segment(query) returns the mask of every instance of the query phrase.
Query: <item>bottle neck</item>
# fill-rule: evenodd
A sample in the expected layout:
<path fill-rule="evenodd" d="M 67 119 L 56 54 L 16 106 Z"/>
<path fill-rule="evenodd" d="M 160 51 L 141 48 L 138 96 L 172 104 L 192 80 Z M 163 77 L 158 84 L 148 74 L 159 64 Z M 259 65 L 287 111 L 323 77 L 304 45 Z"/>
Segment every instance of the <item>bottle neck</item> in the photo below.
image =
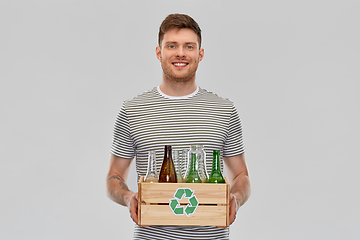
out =
<path fill-rule="evenodd" d="M 216 171 L 220 170 L 221 169 L 220 158 L 220 151 L 215 150 L 213 153 L 213 162 L 212 169 Z"/>
<path fill-rule="evenodd" d="M 151 172 L 152 170 L 152 172 L 156 170 L 156 164 L 155 157 L 153 156 L 151 156 L 149 162 L 149 168 Z"/>
<path fill-rule="evenodd" d="M 172 147 L 167 145 L 166 147 L 165 145 L 164 159 L 172 159 Z"/>

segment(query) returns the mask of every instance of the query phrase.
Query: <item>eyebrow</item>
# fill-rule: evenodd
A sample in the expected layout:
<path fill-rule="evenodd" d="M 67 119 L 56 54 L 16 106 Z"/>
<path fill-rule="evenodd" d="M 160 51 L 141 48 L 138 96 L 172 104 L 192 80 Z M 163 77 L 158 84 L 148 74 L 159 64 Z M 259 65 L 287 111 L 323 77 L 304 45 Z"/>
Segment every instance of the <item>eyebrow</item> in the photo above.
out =
<path fill-rule="evenodd" d="M 174 41 L 167 41 L 169 42 L 165 42 L 165 45 L 170 44 L 178 44 L 178 42 Z M 186 45 L 190 44 L 193 45 L 197 45 L 197 43 L 195 42 L 185 42 Z"/>

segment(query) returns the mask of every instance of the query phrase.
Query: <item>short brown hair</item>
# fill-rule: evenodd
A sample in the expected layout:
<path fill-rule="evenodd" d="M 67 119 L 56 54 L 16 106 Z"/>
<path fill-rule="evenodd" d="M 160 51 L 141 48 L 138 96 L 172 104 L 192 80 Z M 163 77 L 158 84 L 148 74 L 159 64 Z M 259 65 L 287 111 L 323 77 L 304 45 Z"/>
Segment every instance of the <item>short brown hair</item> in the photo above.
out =
<path fill-rule="evenodd" d="M 160 47 L 163 37 L 166 32 L 167 31 L 171 29 L 176 28 L 180 29 L 185 28 L 191 29 L 196 33 L 198 37 L 199 47 L 201 47 L 201 30 L 199 26 L 195 20 L 189 16 L 184 14 L 169 14 L 164 20 L 161 25 L 159 29 L 159 32 L 158 43 Z"/>

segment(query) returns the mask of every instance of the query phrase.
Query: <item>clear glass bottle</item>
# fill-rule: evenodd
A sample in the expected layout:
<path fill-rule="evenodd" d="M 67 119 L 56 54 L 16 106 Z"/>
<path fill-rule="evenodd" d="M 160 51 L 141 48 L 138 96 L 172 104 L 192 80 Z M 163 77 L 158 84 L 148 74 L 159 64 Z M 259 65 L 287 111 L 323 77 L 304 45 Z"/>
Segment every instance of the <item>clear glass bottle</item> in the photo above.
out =
<path fill-rule="evenodd" d="M 197 156 L 197 159 L 199 167 L 198 169 L 200 177 L 203 183 L 207 182 L 208 180 L 208 175 L 206 167 L 206 153 L 203 147 L 203 145 L 195 145 L 196 152 Z"/>
<path fill-rule="evenodd" d="M 158 182 L 158 177 L 156 165 L 156 155 L 155 151 L 151 150 L 153 151 L 149 151 L 148 156 L 148 162 L 147 173 L 145 177 L 145 182 Z"/>
<path fill-rule="evenodd" d="M 220 151 L 218 150 L 213 150 L 213 157 L 212 170 L 210 175 L 209 178 L 208 182 L 211 183 L 225 183 L 225 179 L 224 179 L 222 174 L 221 172 L 220 155 Z"/>
<path fill-rule="evenodd" d="M 182 164 L 183 168 L 182 169 L 182 173 L 184 177 L 185 178 L 186 178 L 188 169 L 189 159 L 189 150 L 187 147 L 186 149 L 182 149 Z"/>
<path fill-rule="evenodd" d="M 186 183 L 201 183 L 202 181 L 199 174 L 198 169 L 197 154 L 195 153 L 191 153 L 191 159 L 189 164 L 188 173 L 186 179 Z"/>
<path fill-rule="evenodd" d="M 177 182 L 177 178 L 174 165 L 172 158 L 172 148 L 170 145 L 166 145 L 164 151 L 164 159 L 161 168 L 159 176 L 159 182 L 166 182 L 175 183 Z"/>
<path fill-rule="evenodd" d="M 182 165 L 181 160 L 179 156 L 179 150 L 173 150 L 172 154 L 173 158 L 174 165 L 177 177 L 177 182 L 180 183 L 184 182 L 183 176 L 182 173 Z"/>
<path fill-rule="evenodd" d="M 190 169 L 191 158 L 191 154 L 194 153 L 196 154 L 196 147 L 195 145 L 191 145 L 189 149 L 185 149 L 183 150 L 186 155 L 185 154 L 186 160 L 186 165 L 185 178 L 187 177 Z M 198 169 L 198 166 L 196 166 L 196 169 Z"/>

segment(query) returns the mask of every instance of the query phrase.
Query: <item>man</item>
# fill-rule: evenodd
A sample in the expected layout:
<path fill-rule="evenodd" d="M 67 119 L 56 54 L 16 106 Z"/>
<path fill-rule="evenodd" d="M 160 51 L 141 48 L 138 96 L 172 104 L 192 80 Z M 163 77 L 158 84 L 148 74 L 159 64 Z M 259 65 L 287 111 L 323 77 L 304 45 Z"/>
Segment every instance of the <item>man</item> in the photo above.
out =
<path fill-rule="evenodd" d="M 107 179 L 107 188 L 109 197 L 114 201 L 129 208 L 130 215 L 134 222 L 138 222 L 137 209 L 137 194 L 128 189 L 126 182 L 132 161 L 136 156 L 136 168 L 138 177 L 146 174 L 147 166 L 147 155 L 149 150 L 155 150 L 157 154 L 157 161 L 161 164 L 164 145 L 172 145 L 174 149 L 188 148 L 191 144 L 203 144 L 207 153 L 207 166 L 211 168 L 212 158 L 212 150 L 220 150 L 226 167 L 231 188 L 230 211 L 230 224 L 234 222 L 238 208 L 246 202 L 250 194 L 250 182 L 244 154 L 241 123 L 235 107 L 230 101 L 197 86 L 195 82 L 195 77 L 198 65 L 204 56 L 204 50 L 201 46 L 201 31 L 198 25 L 191 17 L 181 14 L 171 14 L 161 24 L 159 32 L 159 44 L 156 48 L 156 55 L 161 64 L 163 71 L 163 78 L 160 86 L 141 94 L 129 101 L 125 101 L 115 121 L 113 143 L 111 148 L 110 167 Z M 229 239 L 229 228 L 224 228 L 204 226 L 199 227 L 185 226 L 158 226 L 140 227 L 136 225 L 133 239 Z"/>

